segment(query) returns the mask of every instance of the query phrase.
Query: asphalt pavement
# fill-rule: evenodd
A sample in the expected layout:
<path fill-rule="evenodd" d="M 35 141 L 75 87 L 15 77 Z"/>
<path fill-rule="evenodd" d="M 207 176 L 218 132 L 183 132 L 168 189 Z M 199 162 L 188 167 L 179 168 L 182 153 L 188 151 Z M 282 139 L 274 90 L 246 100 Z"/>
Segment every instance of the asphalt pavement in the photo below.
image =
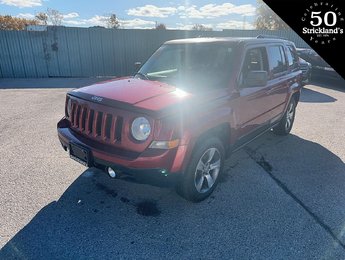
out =
<path fill-rule="evenodd" d="M 79 87 L 90 82 L 66 80 L 55 88 L 50 79 L 32 80 L 32 84 L 0 79 L 0 259 L 107 259 L 111 258 L 128 259 L 138 258 L 143 259 L 213 259 L 217 258 L 234 259 L 345 259 L 345 82 L 335 87 L 324 82 L 307 85 L 303 90 L 292 133 L 284 138 L 268 132 L 232 156 L 226 163 L 225 171 L 220 184 L 210 198 L 198 204 L 188 202 L 181 198 L 171 189 L 110 179 L 106 174 L 95 169 L 87 169 L 69 158 L 60 146 L 56 131 L 56 123 L 64 114 L 65 95 L 70 87 Z"/>

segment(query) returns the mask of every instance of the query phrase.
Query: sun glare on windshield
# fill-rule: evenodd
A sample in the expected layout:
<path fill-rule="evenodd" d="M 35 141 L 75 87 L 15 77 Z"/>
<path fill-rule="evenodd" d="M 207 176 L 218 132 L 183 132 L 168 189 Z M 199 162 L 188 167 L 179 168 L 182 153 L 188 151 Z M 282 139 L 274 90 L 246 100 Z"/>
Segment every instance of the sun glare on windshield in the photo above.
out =
<path fill-rule="evenodd" d="M 229 43 L 225 44 L 206 44 L 208 43 L 198 44 L 167 44 L 158 49 L 143 66 L 138 73 L 143 75 L 150 80 L 159 81 L 177 86 L 177 87 L 190 90 L 194 89 L 227 87 L 233 58 L 233 47 Z"/>

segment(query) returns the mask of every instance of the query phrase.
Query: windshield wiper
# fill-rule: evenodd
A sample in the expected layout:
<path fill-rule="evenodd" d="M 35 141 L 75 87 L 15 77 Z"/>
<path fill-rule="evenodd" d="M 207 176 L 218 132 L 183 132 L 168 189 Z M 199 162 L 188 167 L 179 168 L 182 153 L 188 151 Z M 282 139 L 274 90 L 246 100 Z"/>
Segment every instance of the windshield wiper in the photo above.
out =
<path fill-rule="evenodd" d="M 148 76 L 146 74 L 139 72 L 138 71 L 135 75 L 136 77 L 136 75 L 140 76 L 140 77 L 145 79 L 148 80 L 149 80 Z"/>

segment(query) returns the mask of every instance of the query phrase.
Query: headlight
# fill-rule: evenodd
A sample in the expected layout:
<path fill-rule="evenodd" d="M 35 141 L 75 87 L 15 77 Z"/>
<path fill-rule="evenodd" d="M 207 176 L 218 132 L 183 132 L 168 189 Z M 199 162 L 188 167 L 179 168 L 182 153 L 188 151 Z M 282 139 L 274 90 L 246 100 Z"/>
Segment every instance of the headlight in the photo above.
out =
<path fill-rule="evenodd" d="M 139 141 L 143 141 L 147 139 L 150 134 L 151 130 L 151 127 L 149 122 L 146 118 L 142 117 L 137 117 L 133 122 L 131 127 L 131 131 L 132 135 L 135 139 Z"/>
<path fill-rule="evenodd" d="M 72 103 L 70 98 L 68 98 L 66 106 L 66 116 L 69 118 L 71 116 L 72 108 Z"/>

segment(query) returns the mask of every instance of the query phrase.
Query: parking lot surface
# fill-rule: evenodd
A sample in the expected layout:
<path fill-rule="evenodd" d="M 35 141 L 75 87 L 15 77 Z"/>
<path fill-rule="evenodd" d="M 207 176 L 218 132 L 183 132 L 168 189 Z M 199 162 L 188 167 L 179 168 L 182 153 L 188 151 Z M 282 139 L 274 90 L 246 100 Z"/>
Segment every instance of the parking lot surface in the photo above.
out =
<path fill-rule="evenodd" d="M 345 83 L 334 88 L 326 83 L 314 83 L 304 88 L 297 110 L 296 120 L 291 135 L 281 138 L 268 132 L 243 149 L 236 153 L 227 161 L 222 181 L 210 198 L 198 204 L 188 202 L 176 195 L 174 190 L 110 179 L 106 174 L 95 169 L 87 169 L 69 158 L 60 146 L 56 131 L 56 123 L 64 114 L 65 93 L 70 89 L 60 87 L 34 88 L 0 89 L 0 259 L 14 258 L 18 259 L 93 258 L 97 259 L 118 258 L 163 258 L 192 259 L 199 258 L 254 259 L 345 259 Z"/>

